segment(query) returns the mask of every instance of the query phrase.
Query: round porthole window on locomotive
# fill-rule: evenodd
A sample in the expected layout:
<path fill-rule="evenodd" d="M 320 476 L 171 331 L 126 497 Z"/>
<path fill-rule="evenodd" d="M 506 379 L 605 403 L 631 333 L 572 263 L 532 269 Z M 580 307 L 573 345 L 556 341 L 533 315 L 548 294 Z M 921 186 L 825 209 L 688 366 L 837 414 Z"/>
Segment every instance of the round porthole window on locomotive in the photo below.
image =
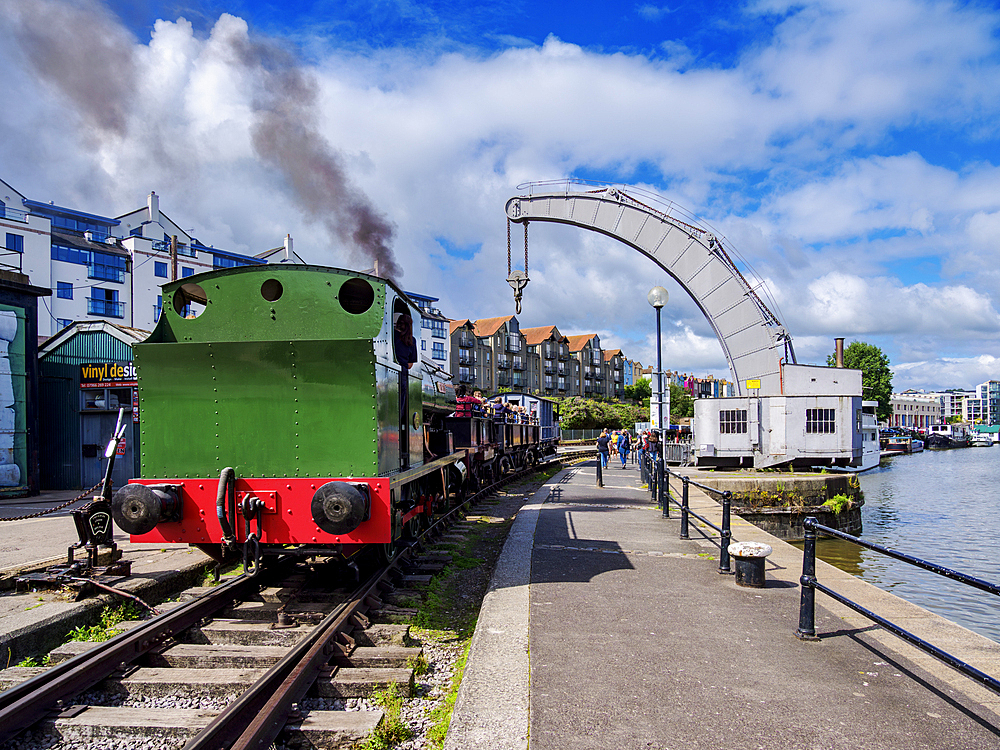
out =
<path fill-rule="evenodd" d="M 183 318 L 190 318 L 197 317 L 207 304 L 207 294 L 201 286 L 195 283 L 184 283 L 173 295 L 173 307 L 175 312 Z"/>
<path fill-rule="evenodd" d="M 276 301 L 282 296 L 283 290 L 282 284 L 275 279 L 267 279 L 261 286 L 261 293 L 263 298 L 270 302 Z"/>
<path fill-rule="evenodd" d="M 351 278 L 342 285 L 338 294 L 338 299 L 342 307 L 349 313 L 357 315 L 366 312 L 372 307 L 375 297 L 375 291 L 369 282 L 360 278 Z"/>

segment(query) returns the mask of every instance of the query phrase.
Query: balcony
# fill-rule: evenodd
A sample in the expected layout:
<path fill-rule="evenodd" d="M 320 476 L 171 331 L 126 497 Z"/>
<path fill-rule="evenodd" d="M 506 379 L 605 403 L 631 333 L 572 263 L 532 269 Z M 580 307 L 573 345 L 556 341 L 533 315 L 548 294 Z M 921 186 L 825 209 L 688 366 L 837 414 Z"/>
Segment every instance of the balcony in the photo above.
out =
<path fill-rule="evenodd" d="M 476 383 L 476 378 L 475 374 L 471 372 L 466 370 L 467 371 L 460 371 L 459 374 L 458 379 L 460 383 L 471 384 Z"/>
<path fill-rule="evenodd" d="M 433 328 L 431 334 L 433 338 L 438 338 L 443 339 L 447 338 L 447 333 L 444 329 L 438 328 Z"/>
<path fill-rule="evenodd" d="M 7 206 L 0 206 L 0 218 L 23 222 L 27 222 L 28 211 L 17 209 Z"/>
<path fill-rule="evenodd" d="M 474 365 L 476 361 L 476 357 L 474 352 L 467 352 L 459 351 L 459 365 Z"/>
<path fill-rule="evenodd" d="M 458 346 L 462 348 L 473 348 L 475 345 L 475 337 L 471 335 L 461 334 L 458 339 Z"/>
<path fill-rule="evenodd" d="M 94 298 L 87 298 L 88 302 L 88 314 L 106 317 L 119 318 L 124 318 L 124 303 L 116 301 Z"/>
<path fill-rule="evenodd" d="M 564 361 L 570 359 L 570 353 L 567 345 L 560 345 L 558 349 L 558 359 Z"/>
<path fill-rule="evenodd" d="M 556 351 L 554 347 L 549 346 L 545 346 L 543 349 L 543 355 L 544 359 L 554 359 L 556 355 Z"/>
<path fill-rule="evenodd" d="M 116 282 L 117 283 L 124 283 L 125 269 L 108 265 L 91 263 L 88 267 L 88 279 Z"/>
<path fill-rule="evenodd" d="M 506 356 L 502 355 L 498 357 L 497 363 L 497 367 L 501 369 L 510 369 L 511 365 L 511 358 Z"/>
<path fill-rule="evenodd" d="M 506 372 L 500 371 L 497 376 L 497 382 L 498 386 L 510 386 L 512 383 L 512 379 L 510 374 Z"/>
<path fill-rule="evenodd" d="M 590 364 L 595 365 L 601 365 L 603 360 L 602 354 L 600 350 L 590 352 Z"/>
<path fill-rule="evenodd" d="M 508 336 L 506 339 L 506 344 L 505 351 L 509 353 L 517 353 L 521 351 L 521 341 L 519 336 Z"/>
<path fill-rule="evenodd" d="M 512 366 L 514 370 L 522 371 L 525 370 L 525 363 L 524 358 L 518 356 L 513 358 Z"/>
<path fill-rule="evenodd" d="M 197 258 L 197 252 L 195 249 L 188 245 L 178 242 L 177 247 L 177 251 L 178 255 L 193 258 Z M 170 241 L 154 241 L 152 244 L 152 249 L 162 252 L 169 253 L 170 249 Z"/>
<path fill-rule="evenodd" d="M 544 368 L 544 372 L 547 374 L 555 374 L 558 369 L 555 364 L 545 363 Z"/>

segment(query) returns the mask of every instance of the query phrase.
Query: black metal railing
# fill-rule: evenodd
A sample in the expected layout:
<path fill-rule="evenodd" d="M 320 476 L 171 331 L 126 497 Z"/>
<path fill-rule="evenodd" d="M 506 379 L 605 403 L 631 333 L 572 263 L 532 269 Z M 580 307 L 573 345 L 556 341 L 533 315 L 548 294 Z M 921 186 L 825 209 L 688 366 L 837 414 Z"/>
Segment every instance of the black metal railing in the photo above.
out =
<path fill-rule="evenodd" d="M 810 516 L 804 520 L 804 541 L 799 622 L 796 636 L 803 640 L 817 640 L 815 625 L 815 592 L 820 591 L 899 637 L 995 692 L 1000 693 L 1000 681 L 986 674 L 892 622 L 874 613 L 843 595 L 820 583 L 816 576 L 816 541 L 818 532 L 833 536 L 941 576 L 995 595 L 1000 595 L 1000 587 L 983 580 L 859 538 L 835 529 L 819 524 L 815 517 Z"/>
<path fill-rule="evenodd" d="M 651 494 L 651 499 L 662 509 L 663 517 L 669 518 L 671 503 L 681 510 L 679 539 L 690 539 L 690 517 L 692 516 L 718 533 L 718 538 L 708 535 L 698 527 L 697 532 L 720 548 L 718 573 L 727 575 L 732 573 L 729 546 L 734 541 L 731 529 L 731 507 L 732 493 L 728 491 L 721 491 L 695 481 L 689 477 L 670 470 L 650 451 L 645 451 L 642 456 L 640 469 L 642 480 L 648 484 Z M 722 510 L 721 526 L 690 509 L 689 494 L 692 485 L 713 496 L 720 502 Z M 672 490 L 670 482 L 672 477 L 680 483 L 680 498 L 678 501 L 676 490 Z"/>

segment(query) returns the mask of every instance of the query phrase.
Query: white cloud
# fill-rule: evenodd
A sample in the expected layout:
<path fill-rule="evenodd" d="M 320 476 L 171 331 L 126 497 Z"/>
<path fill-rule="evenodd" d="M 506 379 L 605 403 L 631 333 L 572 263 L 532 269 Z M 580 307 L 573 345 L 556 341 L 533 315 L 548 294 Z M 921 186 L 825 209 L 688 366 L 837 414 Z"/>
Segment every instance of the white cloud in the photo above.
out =
<path fill-rule="evenodd" d="M 352 183 L 394 224 L 404 287 L 438 296 L 447 315 L 478 318 L 513 312 L 512 294 L 506 283 L 506 243 L 503 204 L 520 182 L 584 171 L 615 179 L 637 168 L 663 172 L 666 196 L 713 220 L 767 278 L 799 350 L 826 352 L 831 335 L 866 336 L 896 353 L 921 353 L 979 372 L 975 349 L 1000 357 L 1000 299 L 989 253 L 1000 238 L 1000 171 L 981 155 L 975 138 L 991 139 L 998 128 L 996 10 L 901 0 L 881 2 L 757 2 L 751 12 L 782 15 L 771 40 L 748 49 L 732 68 L 700 67 L 680 41 L 665 40 L 669 60 L 596 52 L 550 37 L 541 47 L 521 44 L 496 54 L 436 54 L 400 48 L 362 54 L 329 48 L 304 71 L 317 80 L 319 133 L 341 157 Z M 317 263 L 358 264 L 351 252 L 308 216 L 286 176 L 256 156 L 251 139 L 253 112 L 267 92 L 267 77 L 234 61 L 227 39 L 249 33 L 243 20 L 224 14 L 205 38 L 182 19 L 157 21 L 151 39 L 134 41 L 121 54 L 134 60 L 137 83 L 129 97 L 125 133 L 93 143 L 82 113 L 34 70 L 19 46 L 23 32 L 10 18 L 0 21 L 0 59 L 8 92 L 23 106 L 0 113 L 0 176 L 28 195 L 98 213 L 117 214 L 141 205 L 150 189 L 162 195 L 164 210 L 205 242 L 247 253 L 274 247 L 290 232 L 300 253 Z M 566 332 L 600 332 L 605 343 L 647 363 L 654 361 L 651 312 L 644 295 L 657 282 L 669 287 L 673 298 L 664 313 L 666 367 L 726 374 L 721 349 L 696 306 L 637 253 L 604 237 L 568 228 L 532 224 L 529 286 L 525 292 L 522 325 L 556 324 Z M 913 124 L 951 140 L 963 157 L 944 166 L 922 150 L 884 145 Z M 941 278 L 899 279 L 884 264 L 925 257 L 941 258 Z M 479 249 L 472 261 L 447 256 L 436 240 Z M 514 265 L 523 262 L 520 228 L 514 227 Z M 668 8 L 643 4 L 636 11 L 649 20 Z M 68 5 L 45 0 L 50 11 Z"/>

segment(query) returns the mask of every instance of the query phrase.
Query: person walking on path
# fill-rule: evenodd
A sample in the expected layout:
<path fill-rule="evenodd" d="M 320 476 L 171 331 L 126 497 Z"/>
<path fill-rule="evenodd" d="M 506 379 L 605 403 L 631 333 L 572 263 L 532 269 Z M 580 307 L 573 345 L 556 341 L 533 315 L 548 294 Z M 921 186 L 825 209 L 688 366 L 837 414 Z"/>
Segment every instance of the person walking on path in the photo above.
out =
<path fill-rule="evenodd" d="M 596 441 L 601 463 L 602 470 L 608 468 L 610 438 L 606 429 L 603 429 Z"/>
<path fill-rule="evenodd" d="M 630 452 L 630 436 L 627 430 L 623 430 L 619 436 L 618 449 L 618 453 L 621 460 L 621 468 L 625 470 Z"/>

